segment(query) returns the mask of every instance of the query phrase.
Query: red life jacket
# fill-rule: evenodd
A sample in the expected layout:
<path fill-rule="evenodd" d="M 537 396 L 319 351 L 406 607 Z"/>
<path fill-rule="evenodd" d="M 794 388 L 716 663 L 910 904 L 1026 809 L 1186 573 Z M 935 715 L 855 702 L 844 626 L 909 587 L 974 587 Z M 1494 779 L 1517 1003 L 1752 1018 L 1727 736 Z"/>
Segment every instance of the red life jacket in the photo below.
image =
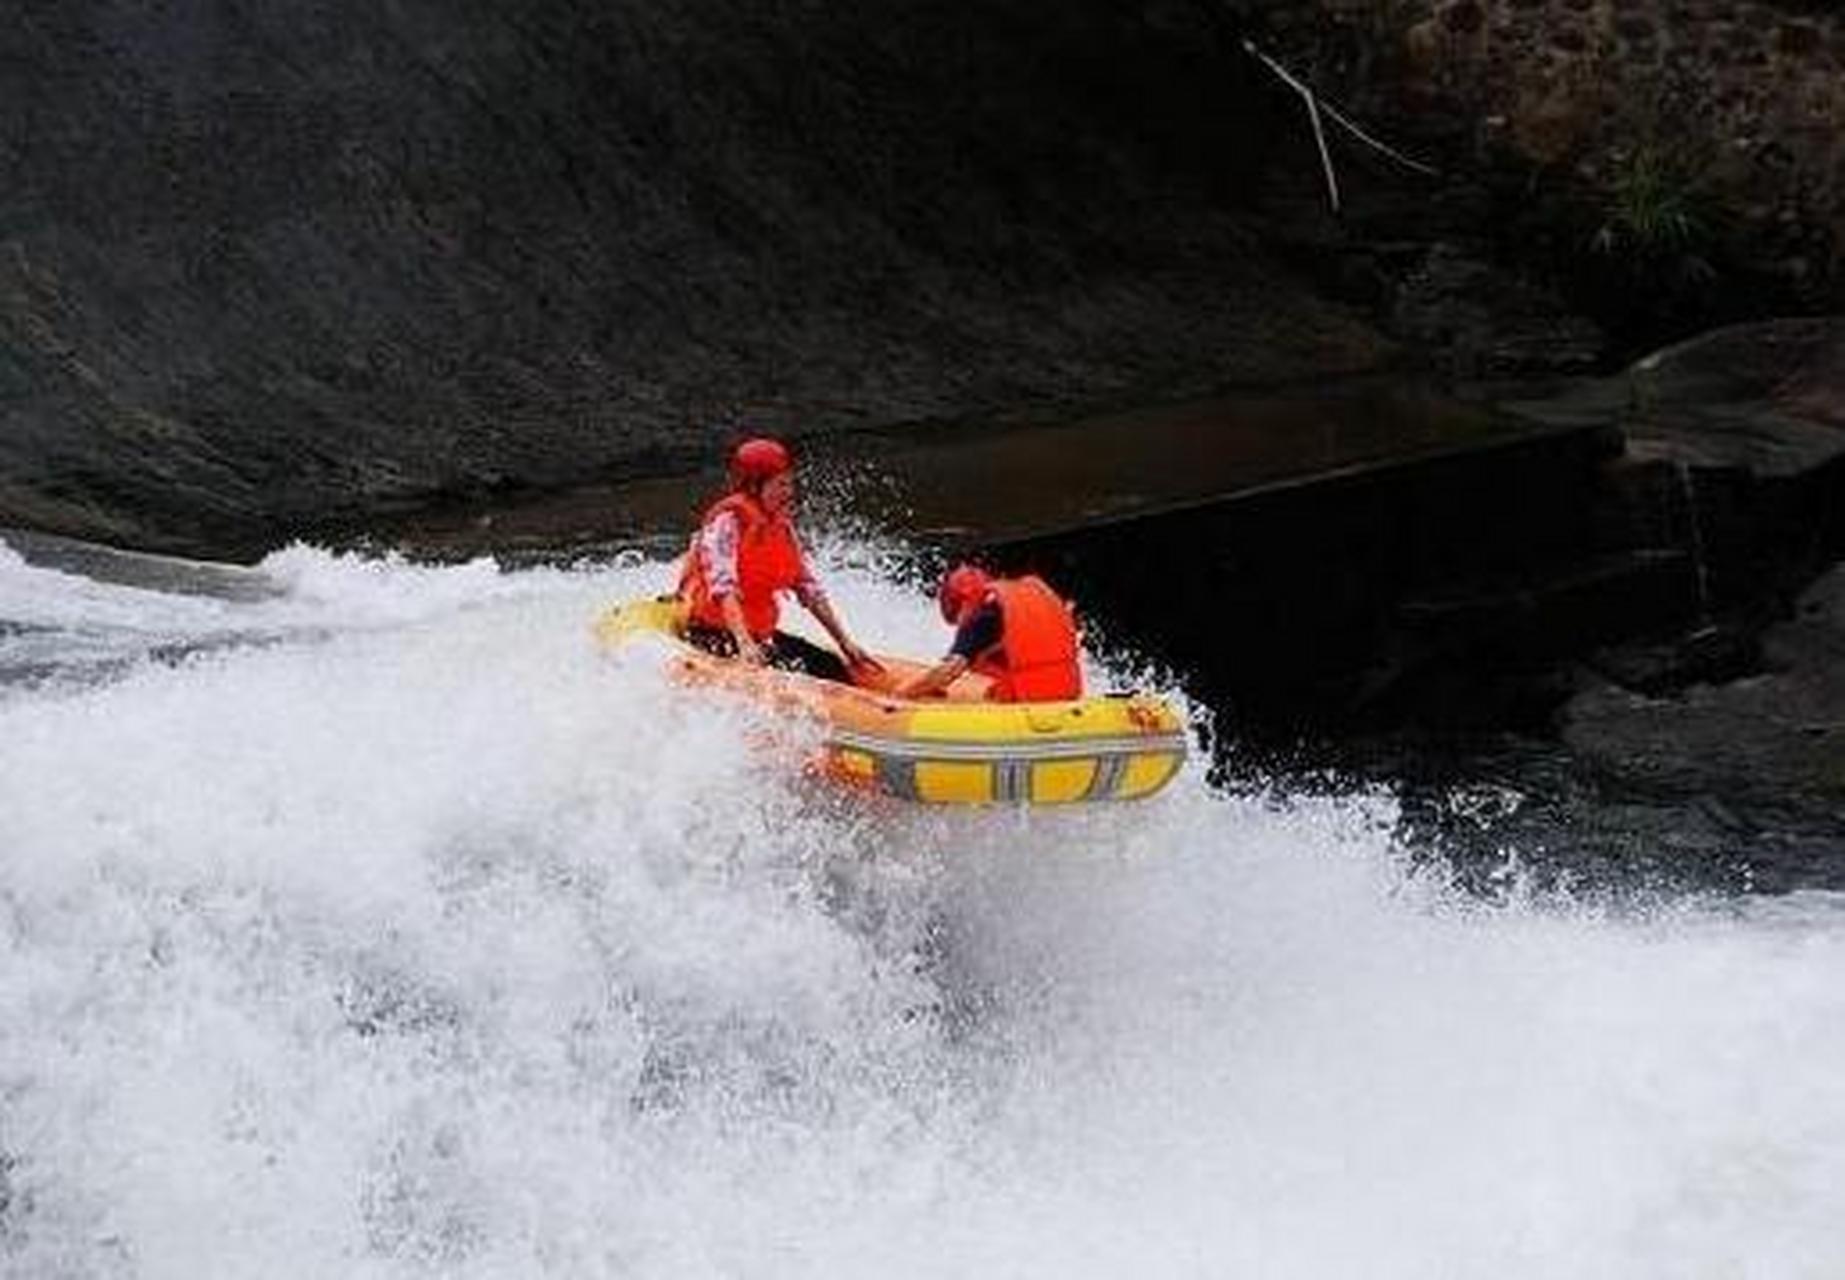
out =
<path fill-rule="evenodd" d="M 678 593 L 687 606 L 689 621 L 695 625 L 723 629 L 726 625 L 719 600 L 711 594 L 705 558 L 699 545 L 701 533 L 723 513 L 734 513 L 738 523 L 737 564 L 738 599 L 746 626 L 752 637 L 763 641 L 774 633 L 780 613 L 776 593 L 794 588 L 805 576 L 805 566 L 793 529 L 786 517 L 770 514 L 754 496 L 738 491 L 715 503 L 702 518 L 699 533 L 694 534 L 683 568 Z"/>
<path fill-rule="evenodd" d="M 1082 688 L 1077 632 L 1071 607 L 1038 577 L 1028 576 L 1018 579 L 996 579 L 989 589 L 1002 614 L 1002 637 L 999 644 L 974 658 L 971 669 L 993 681 L 991 700 L 1006 702 L 1051 701 L 1081 698 Z"/>

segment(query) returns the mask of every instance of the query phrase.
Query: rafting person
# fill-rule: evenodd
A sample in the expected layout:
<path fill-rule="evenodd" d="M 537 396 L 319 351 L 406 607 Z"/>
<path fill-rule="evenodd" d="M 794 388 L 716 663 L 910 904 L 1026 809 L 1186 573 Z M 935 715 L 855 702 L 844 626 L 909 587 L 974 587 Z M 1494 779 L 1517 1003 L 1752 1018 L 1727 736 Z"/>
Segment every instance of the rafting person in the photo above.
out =
<path fill-rule="evenodd" d="M 957 629 L 948 654 L 931 669 L 894 690 L 899 697 L 914 699 L 939 694 L 969 669 L 991 681 L 988 699 L 1003 702 L 1055 701 L 1082 698 L 1082 679 L 1078 656 L 1078 635 L 1071 607 L 1039 577 L 994 578 L 971 564 L 962 564 L 949 571 L 940 582 L 938 602 L 944 621 Z"/>
<path fill-rule="evenodd" d="M 795 491 L 793 460 L 785 444 L 770 438 L 751 438 L 735 446 L 729 464 L 730 492 L 708 509 L 690 543 L 677 593 L 687 610 L 686 640 L 711 653 L 849 684 L 852 668 L 879 666 L 849 635 L 806 563 L 789 514 Z M 777 629 L 781 592 L 790 592 L 831 636 L 839 653 Z"/>

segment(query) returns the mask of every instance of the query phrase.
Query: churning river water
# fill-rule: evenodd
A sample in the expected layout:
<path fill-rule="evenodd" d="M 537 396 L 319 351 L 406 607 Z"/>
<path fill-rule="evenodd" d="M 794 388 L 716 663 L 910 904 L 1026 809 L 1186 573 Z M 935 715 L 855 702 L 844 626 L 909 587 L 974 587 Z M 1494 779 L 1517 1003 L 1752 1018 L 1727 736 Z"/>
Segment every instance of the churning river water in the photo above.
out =
<path fill-rule="evenodd" d="M 587 627 L 600 605 L 664 586 L 668 566 L 639 556 L 578 568 L 429 567 L 293 547 L 240 574 L 130 562 L 109 581 L 0 550 L 0 1273 L 20 1277 L 808 1277 L 1835 1277 L 1845 1273 L 1845 895 L 1465 893 L 1404 845 L 1388 786 L 1340 797 L 1216 792 L 1197 766 L 1148 804 L 1077 812 L 926 812 L 829 794 L 759 754 L 745 710 L 669 687 L 652 661 L 598 654 Z M 844 614 L 871 647 L 931 652 L 944 638 L 923 596 L 889 584 L 875 548 L 842 544 L 827 576 Z"/>

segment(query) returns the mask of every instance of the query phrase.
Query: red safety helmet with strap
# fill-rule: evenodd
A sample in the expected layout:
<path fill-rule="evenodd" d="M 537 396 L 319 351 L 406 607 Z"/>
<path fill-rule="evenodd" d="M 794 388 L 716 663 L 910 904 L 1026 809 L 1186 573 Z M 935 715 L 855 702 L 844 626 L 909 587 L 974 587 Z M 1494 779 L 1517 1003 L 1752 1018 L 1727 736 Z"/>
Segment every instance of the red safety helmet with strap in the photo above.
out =
<path fill-rule="evenodd" d="M 785 445 L 773 438 L 757 437 L 744 440 L 733 451 L 729 466 L 730 482 L 734 490 L 759 490 L 762 484 L 777 475 L 790 471 L 793 465 L 791 454 Z"/>
<path fill-rule="evenodd" d="M 944 621 L 951 625 L 958 625 L 965 610 L 980 601 L 988 592 L 991 580 L 984 571 L 970 564 L 961 564 L 948 572 L 941 581 L 938 592 L 938 604 Z"/>

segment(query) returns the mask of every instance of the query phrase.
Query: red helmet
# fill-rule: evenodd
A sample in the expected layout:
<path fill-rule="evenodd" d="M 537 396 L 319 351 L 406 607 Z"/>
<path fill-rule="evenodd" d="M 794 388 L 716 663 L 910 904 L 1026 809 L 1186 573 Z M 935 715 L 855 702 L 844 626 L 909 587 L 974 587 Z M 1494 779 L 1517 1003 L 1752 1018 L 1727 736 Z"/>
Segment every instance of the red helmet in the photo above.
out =
<path fill-rule="evenodd" d="M 788 449 L 779 441 L 763 436 L 742 441 L 734 450 L 730 462 L 730 479 L 733 487 L 755 489 L 773 477 L 791 470 L 793 463 Z"/>
<path fill-rule="evenodd" d="M 938 601 L 944 621 L 956 626 L 963 612 L 982 598 L 990 588 L 990 578 L 985 572 L 973 565 L 964 563 L 953 568 L 942 579 L 938 592 Z"/>

